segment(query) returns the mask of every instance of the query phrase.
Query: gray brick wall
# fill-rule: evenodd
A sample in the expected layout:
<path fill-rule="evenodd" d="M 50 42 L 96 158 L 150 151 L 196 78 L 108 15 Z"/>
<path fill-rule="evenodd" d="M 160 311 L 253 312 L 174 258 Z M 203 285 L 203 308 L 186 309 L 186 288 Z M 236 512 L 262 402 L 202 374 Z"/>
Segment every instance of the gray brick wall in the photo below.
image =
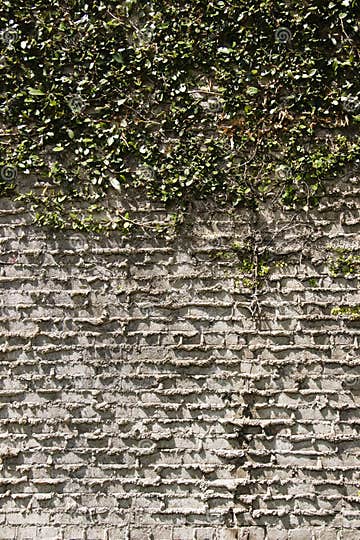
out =
<path fill-rule="evenodd" d="M 192 223 L 175 240 L 140 232 L 137 238 L 122 239 L 117 235 L 102 239 L 73 233 L 53 233 L 33 227 L 22 208 L 2 200 L 0 210 L 1 249 L 0 476 L 0 539 L 125 540 L 308 540 L 354 540 L 360 537 L 359 402 L 359 321 L 331 314 L 332 307 L 360 304 L 357 274 L 332 276 L 329 267 L 332 246 L 359 248 L 359 193 L 355 181 L 337 185 L 316 211 L 295 213 L 276 210 L 270 202 L 256 214 L 246 209 L 233 214 L 199 206 L 190 215 Z M 253 269 L 245 282 L 241 256 L 232 246 L 247 240 L 260 258 L 266 253 L 268 270 L 261 276 Z M 138 208 L 138 220 L 164 217 L 161 209 L 146 205 Z"/>

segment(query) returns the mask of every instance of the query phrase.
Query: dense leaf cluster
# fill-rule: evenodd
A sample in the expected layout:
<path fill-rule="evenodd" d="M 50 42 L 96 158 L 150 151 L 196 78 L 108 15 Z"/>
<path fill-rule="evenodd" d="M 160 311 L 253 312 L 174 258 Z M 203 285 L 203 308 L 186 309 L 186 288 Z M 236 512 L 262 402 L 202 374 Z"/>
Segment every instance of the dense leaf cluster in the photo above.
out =
<path fill-rule="evenodd" d="M 42 210 L 37 215 L 40 221 L 50 208 L 56 213 L 52 225 L 92 223 L 92 215 L 109 188 L 121 192 L 133 187 L 154 199 L 184 207 L 190 201 L 211 197 L 221 204 L 256 204 L 263 196 L 272 196 L 288 207 L 309 206 L 316 201 L 329 179 L 359 160 L 360 148 L 357 128 L 360 117 L 359 9 L 357 0 L 326 2 L 322 0 L 251 0 L 235 2 L 231 0 L 132 0 L 103 2 L 58 0 L 0 0 L 1 144 L 0 168 L 16 167 L 17 175 L 35 178 L 34 190 L 22 195 Z M 2 173 L 0 186 L 5 194 L 15 185 L 10 174 Z M 89 202 L 84 216 L 75 204 L 82 199 Z M 64 210 L 69 201 L 73 212 L 64 217 Z M 124 218 L 112 222 L 123 226 Z"/>

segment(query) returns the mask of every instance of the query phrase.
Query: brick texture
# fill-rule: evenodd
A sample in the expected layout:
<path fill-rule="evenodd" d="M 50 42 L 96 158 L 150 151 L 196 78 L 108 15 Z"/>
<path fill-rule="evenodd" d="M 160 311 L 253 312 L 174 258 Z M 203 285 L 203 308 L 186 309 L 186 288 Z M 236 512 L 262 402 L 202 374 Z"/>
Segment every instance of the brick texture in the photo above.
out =
<path fill-rule="evenodd" d="M 360 398 L 359 321 L 333 316 L 330 310 L 335 306 L 360 304 L 358 275 L 332 276 L 329 270 L 329 246 L 359 248 L 359 190 L 351 179 L 335 187 L 315 212 L 281 212 L 268 203 L 257 212 L 241 209 L 235 214 L 210 208 L 195 207 L 182 234 L 174 239 L 148 234 L 145 230 L 132 238 L 98 238 L 75 233 L 52 233 L 32 226 L 24 209 L 2 200 L 0 210 L 1 250 L 0 441 L 1 475 L 0 539 L 116 540 L 334 540 L 359 538 L 360 516 L 359 402 Z M 230 246 L 248 240 L 260 254 L 267 253 L 269 270 L 262 278 L 256 274 L 250 287 L 244 284 L 239 256 Z M 164 209 L 144 204 L 137 207 L 137 220 L 165 219 Z"/>

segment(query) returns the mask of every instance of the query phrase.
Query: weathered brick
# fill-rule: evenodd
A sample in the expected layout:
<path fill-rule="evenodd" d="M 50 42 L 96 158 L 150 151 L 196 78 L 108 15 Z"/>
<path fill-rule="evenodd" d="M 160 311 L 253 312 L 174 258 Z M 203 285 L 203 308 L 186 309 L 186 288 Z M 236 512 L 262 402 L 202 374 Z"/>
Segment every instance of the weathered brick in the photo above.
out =
<path fill-rule="evenodd" d="M 287 530 L 283 530 L 275 528 L 270 527 L 272 528 L 267 527 L 266 530 L 266 540 L 288 540 L 289 536 L 289 534 Z"/>
<path fill-rule="evenodd" d="M 36 540 L 37 536 L 37 527 L 33 526 L 28 526 L 30 527 L 24 527 L 18 528 L 17 535 L 17 540 Z"/>
<path fill-rule="evenodd" d="M 219 540 L 237 540 L 238 538 L 238 529 L 232 528 L 234 529 L 220 529 L 218 532 L 219 536 Z"/>
<path fill-rule="evenodd" d="M 328 528 L 326 529 L 321 527 L 314 529 L 315 539 L 318 540 L 338 540 L 343 539 L 343 535 L 342 537 L 343 532 L 337 529 L 332 529 Z"/>
<path fill-rule="evenodd" d="M 130 533 L 128 527 L 119 527 L 115 528 L 111 527 L 112 528 L 108 527 L 106 528 L 107 532 L 107 540 L 130 540 Z M 144 535 L 144 539 L 146 538 L 145 531 L 143 531 Z"/>
<path fill-rule="evenodd" d="M 265 527 L 250 527 L 249 532 L 249 540 L 264 540 L 265 536 Z"/>
<path fill-rule="evenodd" d="M 84 528 L 75 526 L 73 527 L 68 527 L 64 528 L 63 533 L 63 540 L 84 540 L 85 538 L 85 534 L 86 532 Z"/>
<path fill-rule="evenodd" d="M 75 534 L 69 533 L 68 529 L 64 529 L 57 527 L 37 527 L 36 540 L 83 540 L 85 535 L 79 536 L 81 535 L 76 534 L 76 529 L 73 530 Z"/>
<path fill-rule="evenodd" d="M 174 527 L 173 532 L 173 540 L 194 540 L 194 529 L 189 527 Z"/>
<path fill-rule="evenodd" d="M 290 530 L 289 533 L 289 540 L 312 540 L 313 538 L 313 532 L 311 529 L 307 528 L 298 528 L 300 529 Z"/>
<path fill-rule="evenodd" d="M 343 540 L 357 540 L 359 537 L 358 533 L 359 531 L 358 527 L 357 529 L 347 530 L 342 530 L 341 533 L 340 539 Z"/>
<path fill-rule="evenodd" d="M 86 530 L 85 536 L 86 540 L 108 540 L 108 533 L 107 529 L 101 526 L 95 526 L 93 527 L 88 527 Z"/>
<path fill-rule="evenodd" d="M 335 195 L 310 215 L 289 214 L 266 204 L 259 208 L 257 224 L 248 212 L 231 215 L 215 211 L 214 224 L 203 210 L 195 214 L 196 226 L 170 243 L 160 238 L 92 238 L 85 250 L 70 249 L 66 233 L 39 232 L 28 225 L 27 216 L 0 205 L 1 308 L 0 417 L 1 426 L 2 500 L 0 538 L 47 538 L 95 540 L 253 540 L 357 540 L 358 520 L 359 444 L 359 323 L 330 313 L 333 307 L 359 304 L 358 276 L 330 276 L 328 259 L 337 254 L 325 249 L 326 243 L 359 248 L 359 196 L 354 187 L 346 196 Z M 214 257 L 214 253 L 231 251 L 231 243 L 254 235 L 260 233 L 260 244 L 271 252 L 268 257 L 287 264 L 271 266 L 254 295 L 254 286 L 245 287 L 237 259 Z M 150 218 L 153 208 L 146 204 L 136 215 L 138 220 Z M 18 264 L 9 263 L 8 244 L 20 256 Z"/>
<path fill-rule="evenodd" d="M 1 540 L 12 540 L 16 539 L 17 532 L 17 528 L 15 527 L 4 526 L 0 526 L 0 536 Z"/>
<path fill-rule="evenodd" d="M 204 528 L 199 528 L 195 530 L 195 539 L 198 540 L 215 540 L 215 529 L 211 527 L 208 527 Z"/>

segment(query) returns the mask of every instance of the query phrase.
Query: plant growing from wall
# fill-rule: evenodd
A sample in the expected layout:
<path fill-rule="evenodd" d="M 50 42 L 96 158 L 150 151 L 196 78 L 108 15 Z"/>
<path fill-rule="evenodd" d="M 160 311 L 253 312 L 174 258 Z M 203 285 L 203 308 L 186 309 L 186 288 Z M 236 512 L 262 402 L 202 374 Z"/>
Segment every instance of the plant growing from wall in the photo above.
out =
<path fill-rule="evenodd" d="M 319 0 L 280 2 L 269 0 L 244 2 L 188 0 L 132 0 L 89 3 L 84 0 L 53 1 L 50 5 L 43 0 L 0 0 L 0 66 L 2 85 L 0 112 L 1 131 L 0 188 L 2 196 L 20 197 L 21 202 L 32 206 L 35 219 L 41 225 L 101 230 L 119 228 L 124 234 L 134 226 L 131 215 L 121 211 L 121 197 L 133 189 L 150 199 L 160 201 L 175 214 L 193 201 L 212 198 L 219 205 L 255 207 L 260 200 L 271 196 L 288 208 L 308 208 L 317 203 L 329 180 L 360 161 L 360 143 L 357 129 L 360 118 L 359 67 L 359 12 L 356 0 L 325 3 Z M 109 193 L 120 202 L 109 209 L 106 202 Z"/>
<path fill-rule="evenodd" d="M 329 248 L 333 253 L 332 257 L 329 261 L 329 267 L 331 275 L 335 277 L 340 275 L 349 276 L 354 276 L 359 275 L 360 271 L 360 255 L 356 254 L 353 250 L 344 248 Z"/>
<path fill-rule="evenodd" d="M 349 318 L 353 320 L 357 320 L 360 319 L 360 305 L 355 305 L 357 306 L 338 306 L 333 308 L 332 307 L 331 314 L 335 316 L 339 316 L 343 318 Z"/>

